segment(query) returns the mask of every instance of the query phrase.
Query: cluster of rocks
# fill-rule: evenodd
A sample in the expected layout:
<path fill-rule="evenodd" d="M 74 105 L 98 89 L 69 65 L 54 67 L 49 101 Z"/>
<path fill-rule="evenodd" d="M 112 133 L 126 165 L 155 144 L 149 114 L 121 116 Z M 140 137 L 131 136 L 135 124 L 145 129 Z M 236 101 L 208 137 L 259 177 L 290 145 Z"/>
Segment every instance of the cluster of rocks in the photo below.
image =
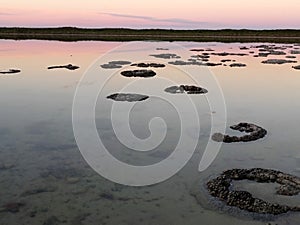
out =
<path fill-rule="evenodd" d="M 289 212 L 290 211 L 300 211 L 300 206 L 292 206 L 276 204 L 271 203 L 258 198 L 253 197 L 251 193 L 244 191 L 234 190 L 232 182 L 235 180 L 248 180 L 255 181 L 261 183 L 277 183 L 281 185 L 277 190 L 277 194 L 280 195 L 293 196 L 299 194 L 300 190 L 300 178 L 295 176 L 278 171 L 269 169 L 254 168 L 252 169 L 236 169 L 228 170 L 224 172 L 219 176 L 207 182 L 207 190 L 212 196 L 217 198 L 222 201 L 227 205 L 237 207 L 240 209 L 261 214 L 271 214 L 276 215 Z"/>
<path fill-rule="evenodd" d="M 130 102 L 143 101 L 149 98 L 149 96 L 139 94 L 123 93 L 117 93 L 107 96 L 108 99 L 111 99 L 115 101 L 123 101 Z"/>
<path fill-rule="evenodd" d="M 121 74 L 122 75 L 126 77 L 142 77 L 144 78 L 153 77 L 157 74 L 152 70 L 131 70 L 127 71 L 122 71 Z"/>
<path fill-rule="evenodd" d="M 132 63 L 128 61 L 110 61 L 112 62 L 107 62 L 109 63 L 105 64 L 100 65 L 101 68 L 106 69 L 119 69 L 123 67 L 124 65 L 128 65 Z"/>
<path fill-rule="evenodd" d="M 166 92 L 173 94 L 179 94 L 183 93 L 190 94 L 205 94 L 209 92 L 205 89 L 204 88 L 191 85 L 181 85 L 179 86 L 172 86 L 165 89 L 165 93 Z"/>
<path fill-rule="evenodd" d="M 54 66 L 49 66 L 48 68 L 49 70 L 53 69 L 57 69 L 64 68 L 70 70 L 74 70 L 79 69 L 79 67 L 71 64 L 66 64 L 68 65 Z"/>
<path fill-rule="evenodd" d="M 134 63 L 136 64 L 131 64 L 131 66 L 141 67 L 145 68 L 149 67 L 158 68 L 164 68 L 165 66 L 164 64 L 156 63 Z"/>
<path fill-rule="evenodd" d="M 0 74 L 12 74 L 19 73 L 22 71 L 18 69 L 10 69 L 6 71 L 0 71 Z"/>
<path fill-rule="evenodd" d="M 243 136 L 233 136 L 227 135 L 220 133 L 216 133 L 212 135 L 212 139 L 217 142 L 231 143 L 234 142 L 248 142 L 257 140 L 263 138 L 267 133 L 267 131 L 263 128 L 254 124 L 248 123 L 239 123 L 239 124 L 231 126 L 230 127 L 231 129 L 239 131 L 248 133 L 250 133 Z"/>

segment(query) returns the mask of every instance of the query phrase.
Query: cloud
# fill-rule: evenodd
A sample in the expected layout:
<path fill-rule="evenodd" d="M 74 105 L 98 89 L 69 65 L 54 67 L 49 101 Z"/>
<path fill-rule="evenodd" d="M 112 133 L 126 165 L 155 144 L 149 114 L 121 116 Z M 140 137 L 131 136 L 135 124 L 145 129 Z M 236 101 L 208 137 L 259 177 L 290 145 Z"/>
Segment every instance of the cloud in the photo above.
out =
<path fill-rule="evenodd" d="M 178 18 L 170 18 L 164 19 L 153 17 L 145 16 L 133 15 L 125 14 L 111 13 L 107 13 L 101 12 L 98 14 L 113 16 L 111 17 L 128 18 L 143 20 L 151 22 L 157 22 L 170 23 L 173 25 L 178 25 L 199 26 L 220 26 L 220 24 L 212 23 L 211 22 L 199 21 L 190 20 Z"/>

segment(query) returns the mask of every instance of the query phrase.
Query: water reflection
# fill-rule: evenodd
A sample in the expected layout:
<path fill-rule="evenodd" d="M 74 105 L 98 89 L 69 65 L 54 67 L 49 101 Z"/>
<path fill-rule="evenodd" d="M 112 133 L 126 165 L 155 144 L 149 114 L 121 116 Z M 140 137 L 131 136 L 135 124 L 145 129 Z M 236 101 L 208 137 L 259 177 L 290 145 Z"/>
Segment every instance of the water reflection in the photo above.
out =
<path fill-rule="evenodd" d="M 224 144 L 216 160 L 209 169 L 202 173 L 198 173 L 198 164 L 210 134 L 211 122 L 211 114 L 205 98 L 196 97 L 197 110 L 201 119 L 201 129 L 198 136 L 196 126 L 190 126 L 186 132 L 191 139 L 199 140 L 196 152 L 190 162 L 175 176 L 163 183 L 149 187 L 135 188 L 115 184 L 102 178 L 89 167 L 80 154 L 75 141 L 72 128 L 72 102 L 76 86 L 83 73 L 96 58 L 122 43 L 96 42 L 86 42 L 70 43 L 39 41 L 0 41 L 1 69 L 12 68 L 20 68 L 23 72 L 18 76 L 0 76 L 1 83 L 0 94 L 1 113 L 0 138 L 0 189 L 1 195 L 0 206 L 0 224 L 170 224 L 265 224 L 266 222 L 247 217 L 221 213 L 199 204 L 191 194 L 191 190 L 204 184 L 207 179 L 227 169 L 260 167 L 277 169 L 300 177 L 299 143 L 300 83 L 299 71 L 292 68 L 292 65 L 265 65 L 260 62 L 266 58 L 252 57 L 259 53 L 259 48 L 249 48 L 262 45 L 261 43 L 253 44 L 191 43 L 177 43 L 189 49 L 203 49 L 205 53 L 212 52 L 246 53 L 246 56 L 232 55 L 223 56 L 210 54 L 210 62 L 222 63 L 222 65 L 210 68 L 217 78 L 224 92 L 228 115 L 228 124 L 235 124 L 244 121 L 260 124 L 268 130 L 268 138 L 251 143 Z M 112 150 L 112 154 L 129 162 L 138 162 L 143 165 L 159 161 L 169 155 L 176 144 L 180 129 L 177 112 L 171 110 L 165 102 L 151 97 L 145 102 L 134 106 L 131 116 L 132 130 L 140 139 L 149 137 L 148 121 L 154 116 L 163 117 L 168 125 L 166 140 L 146 156 L 142 153 L 132 155 L 131 151 L 116 140 L 106 108 L 100 104 L 105 99 L 99 99 L 96 111 L 96 122 L 99 135 Z M 173 67 L 158 70 L 160 77 L 171 78 L 176 82 L 183 84 L 192 84 L 191 80 L 187 80 Z M 104 91 L 105 96 L 119 91 L 127 81 L 116 75 Z M 273 218 L 277 224 L 297 224 L 300 218 L 298 214 L 290 214 Z M 64 65 L 71 63 L 81 67 L 77 71 L 47 71 L 49 65 Z M 234 61 L 244 63 L 248 66 L 241 68 L 223 66 L 225 58 Z M 165 90 L 156 84 L 155 80 L 147 80 L 147 85 L 153 93 Z M 171 53 L 163 47 L 164 43 L 158 43 L 162 50 L 152 49 L 153 54 Z M 263 195 L 270 186 L 266 185 L 256 194 L 269 200 L 273 197 Z M 253 191 L 256 187 L 241 183 L 236 186 Z M 147 94 L 145 86 L 138 86 L 135 90 L 142 94 Z M 81 85 L 92 86 L 98 80 L 91 80 Z M 289 55 L 294 46 L 281 50 Z M 285 59 L 286 55 L 277 55 L 276 59 Z M 294 60 L 299 63 L 299 54 L 295 54 Z M 295 205 L 299 203 L 299 198 L 294 198 Z M 180 102 L 180 95 L 173 98 Z M 202 52 L 191 52 L 191 56 Z M 273 54 L 265 59 L 275 58 Z M 276 43 L 275 47 L 284 47 Z M 118 126 L 122 126 L 121 117 Z M 206 88 L 205 79 L 202 85 Z M 116 54 L 115 60 L 120 60 Z M 283 202 L 287 199 L 277 199 Z M 210 48 L 215 51 L 206 51 Z"/>

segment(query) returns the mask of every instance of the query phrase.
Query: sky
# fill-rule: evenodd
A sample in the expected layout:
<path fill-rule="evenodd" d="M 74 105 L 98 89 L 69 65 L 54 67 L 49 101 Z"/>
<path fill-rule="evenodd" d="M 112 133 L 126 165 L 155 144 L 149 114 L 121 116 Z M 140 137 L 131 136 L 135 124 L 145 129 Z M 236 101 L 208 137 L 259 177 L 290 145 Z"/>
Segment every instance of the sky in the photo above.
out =
<path fill-rule="evenodd" d="M 67 26 L 104 28 L 108 27 L 147 28 L 186 29 L 213 29 L 228 28 L 269 29 L 287 28 L 300 29 L 300 0 L 205 0 L 144 0 L 74 0 L 70 1 L 54 0 L 0 0 L 0 27 L 50 27 Z"/>

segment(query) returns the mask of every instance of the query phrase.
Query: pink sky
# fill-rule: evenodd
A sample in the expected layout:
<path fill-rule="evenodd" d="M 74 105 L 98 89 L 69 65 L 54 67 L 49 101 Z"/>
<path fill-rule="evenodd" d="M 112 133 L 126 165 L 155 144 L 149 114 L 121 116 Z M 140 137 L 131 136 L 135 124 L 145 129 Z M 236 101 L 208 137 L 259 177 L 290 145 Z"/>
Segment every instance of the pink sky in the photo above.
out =
<path fill-rule="evenodd" d="M 252 28 L 256 29 L 273 28 L 289 28 L 300 29 L 300 5 L 299 0 L 287 0 L 283 1 L 275 0 L 229 0 L 225 1 L 219 0 L 171 0 L 173 1 L 153 0 L 149 1 L 133 0 L 126 1 L 122 0 L 75 0 L 71 1 L 47 0 L 28 0 L 24 1 L 16 0 L 1 0 L 0 19 L 0 26 L 24 26 L 28 27 L 35 26 L 41 27 L 50 26 L 106 27 L 154 28 L 194 29 L 236 28 Z"/>

